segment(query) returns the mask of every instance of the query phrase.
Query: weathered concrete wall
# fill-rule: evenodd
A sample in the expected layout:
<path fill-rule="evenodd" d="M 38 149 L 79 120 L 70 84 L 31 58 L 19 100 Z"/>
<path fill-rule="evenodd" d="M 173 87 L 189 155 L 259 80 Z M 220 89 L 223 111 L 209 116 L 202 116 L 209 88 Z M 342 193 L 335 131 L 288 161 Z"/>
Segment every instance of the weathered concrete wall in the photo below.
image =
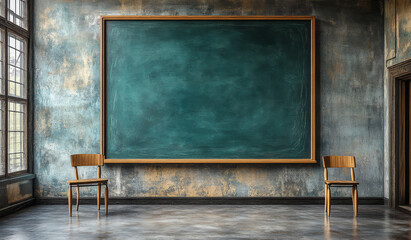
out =
<path fill-rule="evenodd" d="M 384 124 L 385 128 L 384 135 L 384 164 L 385 168 L 384 175 L 384 197 L 388 199 L 389 189 L 389 185 L 388 146 L 388 110 L 387 112 L 388 104 L 388 100 L 387 98 L 388 94 L 387 90 L 388 84 L 388 67 L 408 59 L 411 58 L 411 1 L 407 0 L 385 0 L 384 28 L 385 44 L 385 53 L 384 57 L 385 61 L 384 76 L 384 109 L 385 107 Z"/>
<path fill-rule="evenodd" d="M 317 78 L 318 160 L 322 155 L 335 154 L 355 155 L 358 161 L 357 178 L 361 183 L 359 189 L 360 197 L 383 197 L 383 156 L 383 71 L 384 67 L 383 26 L 383 2 L 371 0 L 310 0 L 237 1 L 179 0 L 166 1 L 160 0 L 147 1 L 113 0 L 100 1 L 62 0 L 35 1 L 34 16 L 34 85 L 35 119 L 34 142 L 34 170 L 37 175 L 36 197 L 66 197 L 67 187 L 66 180 L 74 177 L 73 170 L 70 166 L 69 155 L 76 153 L 98 153 L 100 137 L 100 97 L 100 15 L 314 15 L 317 19 Z M 186 197 L 260 197 L 267 196 L 282 197 L 308 197 L 323 196 L 323 170 L 320 164 L 311 165 L 275 164 L 270 165 L 230 164 L 114 164 L 103 166 L 103 177 L 110 178 L 111 197 L 175 196 Z M 84 175 L 95 176 L 95 169 L 85 170 Z M 341 189 L 336 195 L 351 194 L 347 189 Z M 342 175 L 349 178 L 349 171 L 343 171 Z"/>

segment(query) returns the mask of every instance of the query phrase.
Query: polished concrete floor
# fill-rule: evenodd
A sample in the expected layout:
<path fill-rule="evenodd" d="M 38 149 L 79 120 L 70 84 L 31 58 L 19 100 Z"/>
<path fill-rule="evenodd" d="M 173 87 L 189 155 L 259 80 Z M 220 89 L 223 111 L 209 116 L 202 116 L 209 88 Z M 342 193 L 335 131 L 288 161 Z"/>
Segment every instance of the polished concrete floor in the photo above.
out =
<path fill-rule="evenodd" d="M 323 206 L 319 205 L 167 205 L 111 205 L 107 217 L 104 212 L 104 207 L 98 212 L 95 205 L 80 205 L 80 210 L 77 214 L 74 207 L 73 217 L 68 217 L 68 208 L 64 205 L 36 205 L 0 219 L 0 239 L 150 239 L 374 239 L 411 239 L 411 216 L 382 206 L 359 206 L 359 214 L 357 218 L 353 217 L 351 206 L 347 205 L 333 205 L 331 217 L 325 217 Z"/>

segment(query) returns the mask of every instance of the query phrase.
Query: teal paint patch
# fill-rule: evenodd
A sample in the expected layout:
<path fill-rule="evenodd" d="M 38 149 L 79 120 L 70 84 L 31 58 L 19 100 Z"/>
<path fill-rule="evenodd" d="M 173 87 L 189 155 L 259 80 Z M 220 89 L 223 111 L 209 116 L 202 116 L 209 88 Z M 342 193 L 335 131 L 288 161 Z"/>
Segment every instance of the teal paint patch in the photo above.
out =
<path fill-rule="evenodd" d="M 279 21 L 107 21 L 106 26 L 106 148 L 106 157 L 116 159 L 139 158 L 200 158 L 299 159 L 311 159 L 311 153 L 311 30 L 311 21 Z"/>

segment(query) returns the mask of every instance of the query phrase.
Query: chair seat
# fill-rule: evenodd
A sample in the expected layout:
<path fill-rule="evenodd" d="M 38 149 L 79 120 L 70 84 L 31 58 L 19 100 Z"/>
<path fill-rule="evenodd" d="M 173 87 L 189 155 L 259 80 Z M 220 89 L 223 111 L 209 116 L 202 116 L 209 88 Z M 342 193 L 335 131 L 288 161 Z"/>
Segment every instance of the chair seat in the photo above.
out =
<path fill-rule="evenodd" d="M 351 181 L 347 180 L 343 181 L 335 180 L 324 180 L 325 184 L 330 185 L 357 185 L 360 183 L 356 181 Z"/>
<path fill-rule="evenodd" d="M 66 182 L 70 185 L 79 185 L 84 184 L 101 183 L 107 183 L 108 181 L 108 179 L 101 178 L 98 178 L 94 179 L 86 179 L 74 180 L 70 180 Z"/>

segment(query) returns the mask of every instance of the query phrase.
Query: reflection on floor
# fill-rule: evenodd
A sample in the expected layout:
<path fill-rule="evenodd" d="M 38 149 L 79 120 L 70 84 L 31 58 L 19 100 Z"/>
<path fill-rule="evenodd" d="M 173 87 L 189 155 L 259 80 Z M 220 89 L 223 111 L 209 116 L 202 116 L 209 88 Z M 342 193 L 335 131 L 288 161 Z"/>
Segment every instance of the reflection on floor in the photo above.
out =
<path fill-rule="evenodd" d="M 359 206 L 359 214 L 357 218 L 353 217 L 351 205 L 338 205 L 332 206 L 332 217 L 325 217 L 323 206 L 319 205 L 237 205 L 233 206 L 221 205 L 111 205 L 107 217 L 104 212 L 104 206 L 99 213 L 94 205 L 80 205 L 80 212 L 73 211 L 73 217 L 68 217 L 68 208 L 64 205 L 37 205 L 0 219 L 0 239 L 97 239 L 105 238 L 120 239 L 265 239 L 406 239 L 411 239 L 411 216 L 388 208 L 384 206 Z"/>

